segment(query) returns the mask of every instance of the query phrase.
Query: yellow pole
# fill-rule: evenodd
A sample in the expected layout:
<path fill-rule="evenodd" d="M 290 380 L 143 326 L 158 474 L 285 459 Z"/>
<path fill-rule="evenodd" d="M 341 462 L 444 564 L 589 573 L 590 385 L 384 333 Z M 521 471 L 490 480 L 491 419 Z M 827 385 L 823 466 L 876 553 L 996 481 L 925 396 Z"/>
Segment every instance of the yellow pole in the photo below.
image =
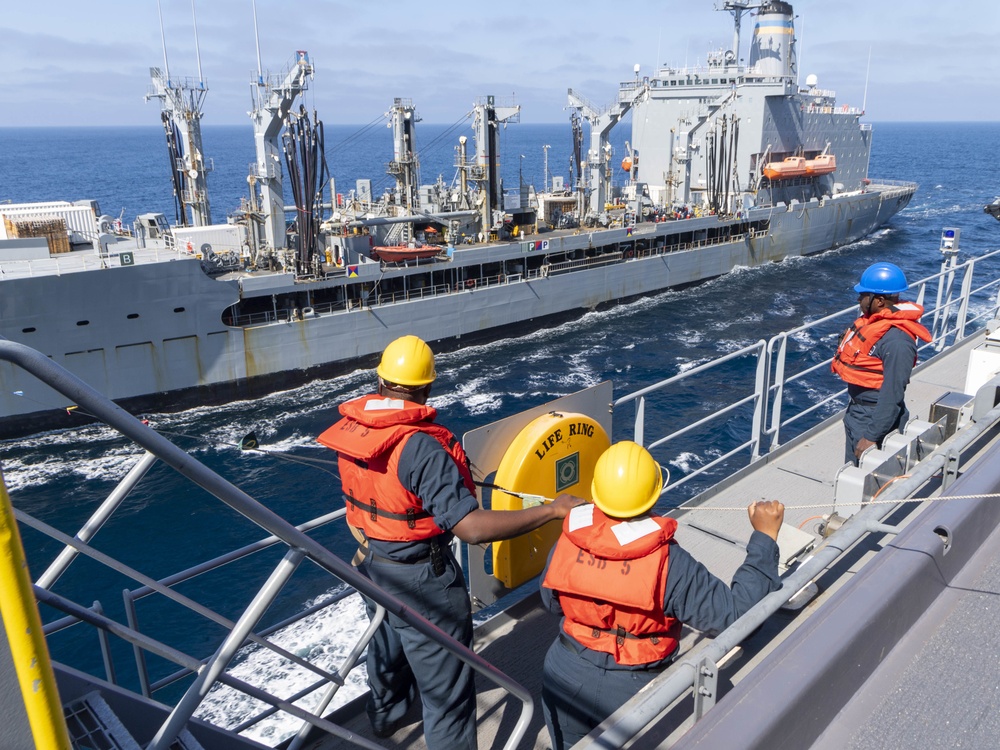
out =
<path fill-rule="evenodd" d="M 0 607 L 27 715 L 36 747 L 47 750 L 70 750 L 71 746 L 37 606 L 34 597 L 23 548 L 10 500 L 0 470 Z"/>

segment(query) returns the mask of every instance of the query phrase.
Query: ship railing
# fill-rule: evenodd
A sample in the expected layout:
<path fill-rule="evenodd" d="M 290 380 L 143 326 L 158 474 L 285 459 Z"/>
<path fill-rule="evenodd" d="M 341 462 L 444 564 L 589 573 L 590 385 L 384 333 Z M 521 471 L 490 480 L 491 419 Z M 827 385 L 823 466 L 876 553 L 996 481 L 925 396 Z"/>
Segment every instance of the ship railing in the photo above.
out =
<path fill-rule="evenodd" d="M 808 355 L 817 340 L 827 342 L 834 350 L 842 328 L 834 323 L 853 320 L 858 310 L 853 306 L 697 366 L 616 400 L 612 406 L 635 405 L 634 440 L 654 451 L 718 419 L 725 429 L 734 429 L 743 421 L 750 427 L 749 436 L 736 447 L 664 488 L 662 498 L 669 498 L 672 490 L 742 451 L 751 455 L 747 466 L 780 446 L 779 430 L 818 411 L 813 428 L 841 407 L 845 388 L 817 399 L 809 395 L 810 405 L 783 419 L 782 405 L 790 385 L 804 382 L 821 370 L 829 380 L 830 357 L 813 363 Z M 714 701 L 711 690 L 704 687 L 705 679 L 714 679 L 727 654 L 734 650 L 800 590 L 818 577 L 844 552 L 869 533 L 887 530 L 882 521 L 897 508 L 891 501 L 905 499 L 937 475 L 957 476 L 963 456 L 976 451 L 980 437 L 1000 425 L 1000 407 L 987 401 L 972 426 L 932 452 L 905 475 L 883 485 L 879 498 L 887 503 L 865 505 L 851 520 L 827 538 L 823 546 L 783 579 L 781 590 L 771 593 L 701 649 L 669 669 L 607 719 L 596 732 L 575 747 L 624 747 L 691 691 L 694 697 L 691 721 L 697 722 Z M 936 301 L 928 304 L 924 320 L 931 323 L 933 341 L 920 345 L 920 350 L 938 350 L 967 341 L 967 331 L 996 319 L 1000 308 L 1000 249 L 958 264 L 953 256 L 943 258 L 941 271 L 909 285 L 919 305 L 935 291 Z M 684 396 L 684 387 L 697 403 L 724 389 L 712 389 L 711 373 L 717 369 L 730 388 L 737 382 L 734 373 L 747 369 L 744 362 L 738 369 L 726 367 L 735 361 L 757 356 L 752 392 L 725 405 L 712 405 L 704 418 L 660 438 L 651 438 L 643 432 L 647 413 L 658 405 L 666 409 L 665 393 Z M 791 372 L 790 342 L 800 342 L 805 354 L 796 359 L 801 369 Z M 809 393 L 830 389 L 813 381 L 806 386 Z M 985 282 L 976 284 L 976 270 L 985 266 Z M 688 408 L 681 419 L 691 422 L 692 416 Z M 752 416 L 739 413 L 753 408 Z M 660 415 L 657 420 L 671 422 Z"/>
<path fill-rule="evenodd" d="M 762 339 L 716 359 L 698 363 L 671 377 L 615 400 L 615 408 L 634 403 L 633 439 L 653 451 L 662 451 L 670 443 L 676 453 L 697 452 L 697 446 L 680 444 L 682 438 L 718 444 L 718 439 L 711 436 L 710 426 L 729 435 L 739 432 L 734 446 L 664 487 L 664 497 L 677 496 L 677 489 L 725 464 L 733 470 L 731 462 L 741 453 L 747 466 L 782 445 L 785 431 L 794 425 L 802 432 L 812 425 L 802 425 L 809 416 L 818 421 L 842 408 L 847 389 L 830 387 L 839 383 L 828 370 L 839 335 L 857 315 L 857 306 L 852 306 L 776 335 L 767 341 Z M 975 285 L 975 271 L 985 263 L 994 270 L 1000 255 L 1000 249 L 958 264 L 953 255 L 943 258 L 942 270 L 909 286 L 919 304 L 926 305 L 923 320 L 931 323 L 932 342 L 920 342 L 918 352 L 937 351 L 966 338 L 969 330 L 982 328 L 1000 310 L 1000 279 L 995 272 L 986 283 Z M 703 417 L 692 422 L 690 411 L 685 411 L 683 427 L 657 438 L 646 435 L 645 424 L 649 410 L 670 400 L 670 396 L 697 398 L 695 394 L 721 392 L 727 389 L 743 394 L 723 405 L 708 400 Z M 826 342 L 830 356 L 817 360 L 815 342 Z M 657 422 L 670 425 L 674 420 L 668 415 L 658 415 Z M 713 379 L 728 383 L 725 389 L 712 389 Z M 933 289 L 937 299 L 925 304 L 925 299 Z M 755 359 L 756 367 L 748 368 L 745 362 Z"/>
<path fill-rule="evenodd" d="M 888 198 L 914 191 L 918 183 L 904 181 L 873 178 L 867 188 L 870 190 L 874 188 L 879 190 L 881 195 L 885 198 Z"/>
<path fill-rule="evenodd" d="M 624 748 L 690 692 L 693 698 L 689 724 L 698 722 L 715 703 L 715 682 L 728 654 L 733 652 L 796 594 L 818 578 L 848 550 L 870 533 L 894 533 L 899 527 L 885 525 L 885 521 L 899 506 L 892 501 L 904 501 L 937 477 L 958 474 L 961 460 L 977 452 L 977 442 L 1000 425 L 1000 405 L 986 411 L 969 427 L 944 446 L 935 449 L 909 472 L 884 485 L 879 497 L 882 502 L 865 504 L 850 520 L 825 539 L 825 543 L 782 579 L 782 587 L 766 596 L 732 624 L 699 649 L 666 670 L 620 707 L 593 732 L 574 748 Z"/>
<path fill-rule="evenodd" d="M 0 339 L 0 359 L 31 374 L 76 405 L 81 411 L 99 420 L 147 451 L 73 537 L 22 511 L 15 511 L 18 521 L 63 545 L 63 550 L 34 586 L 35 599 L 67 616 L 47 627 L 54 632 L 66 628 L 73 619 L 97 628 L 105 657 L 105 672 L 113 682 L 115 676 L 108 636 L 114 636 L 133 646 L 142 694 L 148 696 L 190 674 L 194 678 L 146 747 L 153 750 L 170 747 L 215 685 L 225 685 L 270 707 L 236 727 L 241 731 L 278 710 L 304 722 L 291 747 L 298 747 L 313 727 L 370 750 L 381 747 L 322 718 L 331 699 L 363 652 L 386 612 L 393 614 L 522 702 L 519 718 L 504 747 L 513 750 L 523 738 L 534 711 L 534 701 L 527 690 L 339 558 L 307 533 L 342 517 L 342 512 L 330 513 L 298 528 L 276 514 L 38 351 L 15 342 Z M 159 581 L 93 546 L 93 537 L 157 461 L 167 466 L 271 535 L 251 545 Z M 376 603 L 375 617 L 337 670 L 324 669 L 274 643 L 266 637 L 288 621 L 257 631 L 265 614 L 278 599 L 302 562 L 308 559 L 339 583 Z M 287 547 L 284 555 L 235 622 L 176 590 L 174 586 L 272 546 Z M 134 602 L 155 592 L 224 630 L 213 655 L 199 660 L 140 631 Z M 105 615 L 100 604 L 88 608 L 52 591 L 52 586 L 81 555 L 139 583 L 141 588 L 126 594 L 127 625 Z M 275 696 L 224 671 L 248 642 L 264 647 L 314 674 L 312 685 L 288 697 Z M 155 681 L 145 672 L 147 652 L 180 666 L 181 670 Z M 294 702 L 325 688 L 316 709 L 309 711 Z"/>
<path fill-rule="evenodd" d="M 278 178 L 281 174 L 280 166 L 278 162 L 265 161 L 263 164 L 252 162 L 248 164 L 248 174 L 253 177 L 259 179 L 273 180 Z"/>
<path fill-rule="evenodd" d="M 617 251 L 602 254 L 598 256 L 574 260 L 570 260 L 553 263 L 548 263 L 547 272 L 542 272 L 541 268 L 535 272 L 540 276 L 554 276 L 579 270 L 585 268 L 591 268 L 614 264 L 621 262 L 625 255 L 623 251 Z"/>
<path fill-rule="evenodd" d="M 763 230 L 756 230 L 713 238 L 708 238 L 673 244 L 653 245 L 646 247 L 631 247 L 635 239 L 640 239 L 655 232 L 655 225 L 650 225 L 650 230 L 643 232 L 636 232 L 630 240 L 624 240 L 619 244 L 630 245 L 625 249 L 606 253 L 593 257 L 550 263 L 546 266 L 528 272 L 528 278 L 552 276 L 580 270 L 585 268 L 598 267 L 630 260 L 634 258 L 648 258 L 681 251 L 694 250 L 735 242 L 740 242 L 765 236 L 767 232 Z"/>
<path fill-rule="evenodd" d="M 649 258 L 680 251 L 695 250 L 733 242 L 741 242 L 766 236 L 766 230 L 754 230 L 710 239 L 706 238 L 682 243 L 636 247 L 636 241 L 655 234 L 655 224 L 639 226 L 632 238 L 620 242 L 628 248 L 585 258 L 543 263 L 539 268 L 527 270 L 523 273 L 474 276 L 459 280 L 454 284 L 440 284 L 418 288 L 386 292 L 371 292 L 361 300 L 314 303 L 307 317 L 344 313 L 360 308 L 402 303 L 447 294 L 488 288 L 558 275 L 625 262 L 637 258 Z M 292 308 L 241 314 L 226 323 L 238 327 L 250 327 L 293 322 L 297 319 Z"/>
<path fill-rule="evenodd" d="M 324 303 L 314 303 L 309 312 L 303 314 L 309 318 L 352 311 L 356 309 L 408 302 L 458 292 L 469 291 L 511 284 L 523 280 L 524 274 L 500 274 L 472 277 L 459 281 L 453 285 L 447 283 L 390 292 L 372 292 L 359 300 L 339 301 Z M 283 309 L 241 314 L 227 321 L 228 325 L 239 327 L 251 327 L 279 323 L 290 323 L 297 320 L 294 309 Z M 536 270 L 528 273 L 528 277 L 533 278 L 544 274 Z"/>
<path fill-rule="evenodd" d="M 86 251 L 74 251 L 34 260 L 8 260 L 0 263 L 5 278 L 15 278 L 43 276 L 61 276 L 67 274 L 113 267 L 119 267 L 122 263 L 121 252 L 133 252 L 132 261 L 135 266 L 147 262 L 154 262 L 188 256 L 169 247 L 143 248 L 144 253 L 134 252 L 139 248 L 131 247 L 121 248 L 104 255 Z"/>

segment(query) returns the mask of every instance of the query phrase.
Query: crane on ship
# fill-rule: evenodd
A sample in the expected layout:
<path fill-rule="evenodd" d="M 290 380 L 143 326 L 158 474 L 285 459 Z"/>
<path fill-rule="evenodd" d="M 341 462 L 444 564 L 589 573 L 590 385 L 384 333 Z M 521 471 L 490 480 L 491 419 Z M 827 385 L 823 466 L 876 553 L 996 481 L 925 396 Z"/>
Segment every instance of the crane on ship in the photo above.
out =
<path fill-rule="evenodd" d="M 587 121 L 590 127 L 590 143 L 585 164 L 580 164 L 581 172 L 587 175 L 585 181 L 588 187 L 589 199 L 585 219 L 588 223 L 597 222 L 605 223 L 605 206 L 610 189 L 612 171 L 609 165 L 611 150 L 608 137 L 611 130 L 633 106 L 648 96 L 649 88 L 648 79 L 639 80 L 639 65 L 635 67 L 636 79 L 633 86 L 627 91 L 623 85 L 616 102 L 604 109 L 598 109 L 572 89 L 568 89 L 568 105 Z"/>
<path fill-rule="evenodd" d="M 314 69 L 307 51 L 298 50 L 291 64 L 281 73 L 276 76 L 265 75 L 262 71 L 258 45 L 258 76 L 252 91 L 255 104 L 250 114 L 254 132 L 255 162 L 248 177 L 251 188 L 251 209 L 259 214 L 265 235 L 263 243 L 250 243 L 255 246 L 263 244 L 275 251 L 286 248 L 282 161 L 283 148 L 279 141 L 279 134 L 296 98 L 307 89 L 308 79 L 314 75 Z M 257 230 L 251 221 L 251 231 Z"/>
<path fill-rule="evenodd" d="M 164 63 L 162 68 L 150 67 L 151 87 L 144 100 L 159 99 L 161 103 L 161 119 L 166 137 L 178 224 L 182 226 L 207 226 L 211 224 L 210 206 L 207 185 L 207 172 L 211 170 L 211 165 L 204 156 L 200 126 L 204 100 L 208 90 L 202 74 L 196 19 L 194 25 L 198 72 L 198 79 L 170 77 L 162 15 L 158 7 Z"/>

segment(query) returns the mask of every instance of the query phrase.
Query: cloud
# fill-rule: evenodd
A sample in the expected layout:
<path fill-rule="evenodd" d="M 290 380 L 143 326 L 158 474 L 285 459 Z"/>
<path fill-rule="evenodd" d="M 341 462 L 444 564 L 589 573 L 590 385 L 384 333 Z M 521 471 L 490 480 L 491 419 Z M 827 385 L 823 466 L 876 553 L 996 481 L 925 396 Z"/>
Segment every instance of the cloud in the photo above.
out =
<path fill-rule="evenodd" d="M 571 87 L 598 105 L 613 102 L 620 81 L 630 79 L 636 62 L 649 74 L 657 63 L 680 66 L 704 63 L 706 52 L 733 46 L 730 14 L 713 12 L 707 2 L 692 6 L 639 0 L 626 15 L 597 0 L 549 0 L 544 3 L 516 0 L 487 9 L 452 0 L 419 7 L 403 0 L 360 3 L 256 0 L 262 67 L 276 73 L 301 49 L 309 51 L 317 70 L 307 101 L 327 122 L 366 123 L 390 107 L 393 96 L 411 99 L 426 122 L 453 123 L 482 95 L 517 95 L 524 122 L 566 122 L 566 89 Z M 930 0 L 913 0 L 902 13 L 898 4 L 851 0 L 834 3 L 803 0 L 794 4 L 802 74 L 813 73 L 845 103 L 859 106 L 864 98 L 869 48 L 872 53 L 867 110 L 883 119 L 1000 119 L 1000 102 L 984 93 L 993 90 L 1000 17 L 991 1 L 973 0 L 956 7 Z M 155 104 L 141 101 L 149 85 L 149 67 L 164 64 L 156 4 L 105 0 L 49 0 L 44 18 L 28 3 L 4 9 L 0 63 L 5 71 L 0 125 L 156 124 Z M 209 90 L 205 103 L 205 123 L 245 125 L 257 55 L 251 5 L 245 0 L 204 0 L 196 6 L 202 71 Z M 197 77 L 197 59 L 189 0 L 160 0 L 171 75 Z M 741 57 L 745 57 L 755 18 L 743 18 Z M 970 31 L 961 18 L 976 19 Z"/>

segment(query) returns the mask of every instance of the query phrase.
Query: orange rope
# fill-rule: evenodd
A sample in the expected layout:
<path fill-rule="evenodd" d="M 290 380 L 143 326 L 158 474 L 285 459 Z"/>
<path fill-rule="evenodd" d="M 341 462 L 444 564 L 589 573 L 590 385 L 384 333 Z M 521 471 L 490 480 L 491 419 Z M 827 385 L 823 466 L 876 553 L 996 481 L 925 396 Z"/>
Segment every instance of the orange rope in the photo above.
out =
<path fill-rule="evenodd" d="M 813 520 L 825 518 L 823 515 L 814 515 L 804 520 L 797 528 L 801 529 L 808 523 Z"/>

